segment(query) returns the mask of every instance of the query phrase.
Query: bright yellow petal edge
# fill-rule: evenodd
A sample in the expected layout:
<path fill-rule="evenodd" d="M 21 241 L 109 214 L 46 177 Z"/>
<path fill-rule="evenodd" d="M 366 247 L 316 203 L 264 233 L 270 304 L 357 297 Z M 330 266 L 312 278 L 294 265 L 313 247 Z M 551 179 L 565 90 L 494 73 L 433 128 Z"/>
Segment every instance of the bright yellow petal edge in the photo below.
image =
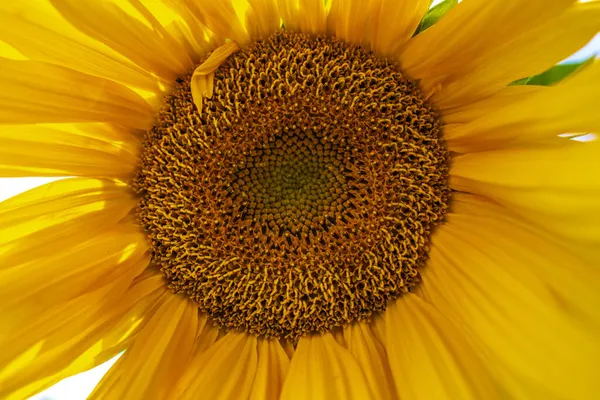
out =
<path fill-rule="evenodd" d="M 66 377 L 88 369 L 128 349 L 90 396 L 99 399 L 194 399 L 199 392 L 216 399 L 539 399 L 593 399 L 600 367 L 600 271 L 600 145 L 557 139 L 559 133 L 600 131 L 600 120 L 594 106 L 600 103 L 600 66 L 597 62 L 573 78 L 551 88 L 511 88 L 507 83 L 542 71 L 577 50 L 600 30 L 600 2 L 463 0 L 437 24 L 411 39 L 430 2 L 424 1 L 360 0 L 289 0 L 214 1 L 206 0 L 118 1 L 34 0 L 0 5 L 0 39 L 9 46 L 0 61 L 0 177 L 73 176 L 26 192 L 0 204 L 0 398 L 23 400 Z M 161 276 L 150 263 L 146 244 L 131 214 L 136 202 L 125 182 L 135 168 L 141 133 L 151 125 L 156 105 L 177 78 L 227 42 L 242 46 L 278 30 L 281 22 L 288 30 L 331 34 L 396 59 L 408 75 L 418 80 L 441 113 L 448 147 L 458 155 L 452 161 L 451 183 L 455 193 L 451 214 L 434 236 L 429 261 L 419 290 L 390 304 L 387 311 L 370 321 L 302 338 L 296 347 L 287 342 L 223 332 L 195 310 L 190 302 L 169 292 Z M 195 74 L 199 96 L 210 96 L 211 69 Z"/>

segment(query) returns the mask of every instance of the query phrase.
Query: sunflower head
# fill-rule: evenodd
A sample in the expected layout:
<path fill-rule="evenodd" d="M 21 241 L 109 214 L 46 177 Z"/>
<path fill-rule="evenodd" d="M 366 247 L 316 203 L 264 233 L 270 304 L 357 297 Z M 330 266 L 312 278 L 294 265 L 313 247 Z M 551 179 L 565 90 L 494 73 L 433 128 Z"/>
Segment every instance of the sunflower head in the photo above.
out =
<path fill-rule="evenodd" d="M 138 214 L 153 244 L 153 257 L 176 292 L 184 292 L 224 328 L 270 337 L 298 337 L 309 332 L 324 331 L 358 320 L 365 320 L 375 311 L 384 310 L 388 301 L 409 290 L 419 281 L 417 268 L 425 262 L 431 229 L 442 220 L 450 196 L 447 182 L 448 158 L 436 115 L 424 99 L 416 84 L 405 78 L 394 63 L 336 39 L 281 31 L 234 54 L 214 72 L 212 94 L 197 110 L 187 75 L 168 98 L 153 129 L 145 136 L 142 162 L 134 185 L 143 197 Z"/>
<path fill-rule="evenodd" d="M 32 0 L 0 4 L 0 40 L 13 50 L 0 58 L 0 176 L 69 176 L 0 203 L 0 399 L 20 400 L 121 353 L 120 359 L 89 397 L 95 399 L 338 400 L 592 399 L 600 363 L 600 272 L 600 145 L 569 140 L 600 131 L 600 68 L 596 62 L 555 66 L 600 31 L 600 1 L 554 1 L 444 0 L 430 10 L 431 0 Z"/>

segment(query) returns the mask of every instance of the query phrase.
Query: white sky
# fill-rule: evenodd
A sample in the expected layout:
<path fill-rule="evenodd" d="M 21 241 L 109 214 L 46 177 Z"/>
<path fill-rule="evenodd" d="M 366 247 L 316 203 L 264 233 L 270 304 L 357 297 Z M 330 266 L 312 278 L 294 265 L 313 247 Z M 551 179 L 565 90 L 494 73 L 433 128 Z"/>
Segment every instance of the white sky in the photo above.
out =
<path fill-rule="evenodd" d="M 84 400 L 89 396 L 96 385 L 119 357 L 115 357 L 91 370 L 65 379 L 43 392 L 30 398 L 29 400 Z"/>
<path fill-rule="evenodd" d="M 116 360 L 116 358 L 91 370 L 66 379 L 45 391 L 29 399 L 30 400 L 85 400 L 95 386 Z M 8 198 L 53 180 L 52 178 L 0 178 L 0 201 Z M 600 35 L 598 35 L 589 45 L 565 61 L 566 62 L 572 62 L 586 59 L 594 54 L 600 57 Z M 435 0 L 434 4 L 438 3 L 443 0 Z"/>

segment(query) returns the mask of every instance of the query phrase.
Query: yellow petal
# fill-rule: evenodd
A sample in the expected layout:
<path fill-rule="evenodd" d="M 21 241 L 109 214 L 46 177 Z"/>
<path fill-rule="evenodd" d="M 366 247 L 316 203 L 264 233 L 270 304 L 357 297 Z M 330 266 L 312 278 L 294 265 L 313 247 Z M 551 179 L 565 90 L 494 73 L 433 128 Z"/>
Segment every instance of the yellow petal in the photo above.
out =
<path fill-rule="evenodd" d="M 505 208 L 475 195 L 457 194 L 454 199 L 452 212 L 449 217 L 455 223 L 450 227 L 460 229 L 474 223 L 487 231 L 481 237 L 507 248 L 514 248 L 506 254 L 520 257 L 512 264 L 516 270 L 521 270 L 525 259 L 527 266 L 522 271 L 529 271 L 527 277 L 543 284 L 527 284 L 531 290 L 542 288 L 536 296 L 558 312 L 571 319 L 571 323 L 579 322 L 600 327 L 600 298 L 596 290 L 600 283 L 600 272 L 596 267 L 596 260 L 600 259 L 600 250 L 593 245 L 581 246 L 545 233 Z"/>
<path fill-rule="evenodd" d="M 444 109 L 463 104 L 467 104 L 475 98 L 481 98 L 499 91 L 513 81 L 540 73 L 546 70 L 575 52 L 591 40 L 600 30 L 600 2 L 590 2 L 576 5 L 556 17 L 551 19 L 495 49 L 484 56 L 470 63 L 469 69 L 464 71 L 461 75 L 452 77 L 432 99 L 437 107 Z"/>
<path fill-rule="evenodd" d="M 3 321 L 3 330 L 0 334 L 0 345 L 4 351 L 0 355 L 0 397 L 19 400 L 30 396 L 63 378 L 95 366 L 107 360 L 123 350 L 127 340 L 133 332 L 122 332 L 132 328 L 133 318 L 140 316 L 132 312 L 137 308 L 133 306 L 129 296 L 122 297 L 135 276 L 146 267 L 147 258 L 122 264 L 109 279 L 92 281 L 88 287 L 88 291 L 70 301 L 54 303 L 47 299 L 29 304 L 27 311 L 29 316 L 8 332 L 5 330 L 7 323 Z M 1 317 L 6 320 L 4 312 Z"/>
<path fill-rule="evenodd" d="M 255 336 L 242 333 L 228 333 L 207 350 L 193 359 L 177 386 L 178 387 L 173 398 L 184 400 L 195 400 L 200 392 L 206 399 L 223 400 L 230 400 L 245 399 L 250 395 L 257 367 L 257 340 Z"/>
<path fill-rule="evenodd" d="M 492 217 L 499 220 L 507 221 L 527 230 L 533 232 L 539 237 L 560 247 L 569 249 L 572 254 L 576 254 L 591 263 L 600 258 L 600 249 L 589 243 L 566 240 L 552 232 L 523 218 L 517 213 L 510 209 L 489 198 L 478 195 L 463 193 L 454 193 L 453 199 L 452 211 L 458 213 L 464 213 L 480 217 Z"/>
<path fill-rule="evenodd" d="M 282 22 L 285 27 L 286 31 L 300 31 L 299 6 L 299 0 L 276 0 L 278 5 L 279 12 L 281 16 Z"/>
<path fill-rule="evenodd" d="M 144 271 L 137 276 L 135 278 L 123 296 L 116 300 L 118 304 L 111 304 L 111 309 L 104 311 L 109 315 L 109 319 L 105 327 L 106 332 L 99 335 L 106 346 L 114 346 L 122 342 L 123 349 L 128 348 L 132 341 L 146 324 L 150 317 L 165 299 L 165 297 L 173 293 L 167 289 L 167 283 L 164 277 L 154 265 L 148 265 Z M 148 259 L 146 258 L 140 260 L 141 266 Z"/>
<path fill-rule="evenodd" d="M 361 0 L 331 0 L 331 7 L 327 16 L 327 29 L 329 33 L 349 43 L 360 44 L 368 42 L 368 27 L 369 15 L 368 10 L 365 6 L 365 2 Z"/>
<path fill-rule="evenodd" d="M 526 2 L 514 1 L 515 2 L 480 0 L 468 0 L 461 2 L 453 8 L 436 24 L 410 40 L 402 50 L 398 58 L 404 71 L 414 79 L 421 79 L 421 85 L 427 91 L 457 74 L 467 73 L 471 67 L 471 62 L 493 52 L 497 47 L 508 42 L 559 14 L 573 4 L 576 0 L 557 0 L 549 2 L 545 0 L 531 0 Z"/>
<path fill-rule="evenodd" d="M 188 60 L 191 60 L 192 65 L 197 65 L 201 60 L 205 53 L 207 53 L 211 47 L 210 42 L 210 35 L 202 24 L 192 16 L 188 9 L 177 0 L 128 0 L 133 6 L 150 24 L 154 29 L 170 40 L 176 40 L 179 54 L 176 56 L 186 60 L 184 64 L 188 64 Z M 168 90 L 170 82 L 166 82 Z M 184 49 L 185 55 L 181 53 Z"/>
<path fill-rule="evenodd" d="M 121 399 L 162 399 L 167 398 L 169 392 L 185 369 L 191 355 L 197 326 L 197 308 L 190 300 L 185 297 L 169 293 L 154 315 L 150 317 L 145 327 L 141 329 L 131 347 L 116 363 L 98 385 L 90 396 L 90 399 L 104 399 L 108 398 Z"/>
<path fill-rule="evenodd" d="M 466 124 L 493 113 L 505 107 L 510 106 L 527 98 L 535 94 L 542 93 L 550 88 L 544 86 L 522 85 L 507 86 L 497 93 L 484 99 L 466 104 L 462 106 L 446 110 L 443 113 L 442 118 L 445 125 L 443 133 L 447 136 L 452 136 L 453 129 L 459 129 Z"/>
<path fill-rule="evenodd" d="M 197 65 L 205 54 L 214 46 L 210 42 L 213 35 L 203 24 L 194 17 L 186 6 L 179 0 L 128 0 L 139 13 L 159 32 L 166 37 L 169 37 L 178 42 L 179 46 L 184 49 L 187 56 L 193 65 Z"/>
<path fill-rule="evenodd" d="M 386 353 L 384 347 L 375 338 L 368 323 L 353 323 L 343 328 L 343 333 L 348 349 L 359 363 L 367 381 L 368 386 L 374 398 L 379 399 L 397 399 L 397 397 Z"/>
<path fill-rule="evenodd" d="M 48 125 L 0 125 L 0 140 L 2 144 L 0 151 L 0 176 L 7 177 L 40 176 L 91 176 L 128 178 L 133 172 L 138 162 L 139 142 L 135 136 L 128 132 L 106 126 L 113 134 L 112 138 L 91 129 L 85 133 L 85 125 L 81 126 L 84 132 L 74 132 Z"/>
<path fill-rule="evenodd" d="M 453 317 L 470 332 L 470 338 L 482 353 L 505 389 L 508 398 L 525 399 L 547 398 L 574 399 L 593 398 L 600 364 L 600 347 L 597 340 L 600 334 L 600 298 L 597 293 L 600 277 L 596 262 L 587 263 L 570 249 L 548 241 L 519 223 L 519 219 L 504 216 L 498 205 L 484 208 L 493 212 L 488 215 L 471 215 L 461 212 L 449 215 L 447 223 L 439 229 L 434 239 L 429 264 L 422 275 L 428 299 L 445 314 Z M 471 207 L 462 206 L 465 212 Z"/>
<path fill-rule="evenodd" d="M 273 339 L 269 340 L 265 339 L 259 339 L 257 348 L 258 358 L 256 373 L 249 398 L 249 400 L 274 400 L 279 398 L 280 393 L 287 371 L 289 364 L 289 358 L 280 344 L 279 340 Z"/>
<path fill-rule="evenodd" d="M 277 5 L 276 0 L 249 0 L 249 7 L 246 13 L 246 24 L 250 37 L 254 40 L 268 37 L 280 28 L 280 17 Z"/>
<path fill-rule="evenodd" d="M 187 51 L 195 64 L 199 63 L 201 57 L 210 50 L 210 37 L 212 33 L 204 26 L 181 0 L 162 0 L 162 4 L 169 8 L 179 15 L 179 20 L 173 21 L 173 29 L 179 32 L 176 37 L 181 38 L 185 37 L 187 39 L 182 42 L 184 47 L 189 44 L 193 49 Z"/>
<path fill-rule="evenodd" d="M 219 1 L 209 0 L 182 0 L 183 3 L 194 16 L 217 36 L 217 42 L 224 43 L 226 39 L 230 39 L 242 46 L 246 45 L 249 40 L 249 36 L 243 26 L 231 0 L 223 0 Z"/>
<path fill-rule="evenodd" d="M 301 338 L 291 361 L 280 399 L 285 400 L 299 400 L 303 399 L 318 400 L 340 399 L 355 400 L 377 399 L 372 396 L 366 379 L 359 364 L 349 351 L 338 344 L 330 333 L 321 334 L 306 336 Z"/>
<path fill-rule="evenodd" d="M 173 32 L 173 36 L 177 38 L 188 54 L 194 65 L 201 63 L 202 59 L 212 48 L 208 34 L 204 35 L 205 29 L 199 22 L 195 22 L 199 26 L 195 26 L 193 30 L 188 23 L 181 21 L 174 21 L 165 28 L 170 32 Z M 196 32 L 203 32 L 197 36 L 196 37 Z M 192 15 L 190 18 L 196 19 Z"/>
<path fill-rule="evenodd" d="M 372 332 L 375 338 L 385 347 L 387 339 L 386 330 L 386 325 L 384 316 L 385 312 L 380 312 L 372 315 L 371 328 Z"/>
<path fill-rule="evenodd" d="M 294 345 L 288 340 L 284 339 L 283 338 L 280 342 L 285 352 L 288 357 L 288 359 L 291 359 L 292 358 L 295 351 Z"/>
<path fill-rule="evenodd" d="M 214 83 L 214 71 L 230 56 L 239 50 L 239 47 L 236 42 L 230 42 L 214 50 L 204 62 L 195 69 L 190 82 L 193 99 L 197 109 L 200 113 L 202 110 L 202 102 L 204 97 L 211 98 L 213 93 Z"/>
<path fill-rule="evenodd" d="M 9 44 L 29 59 L 57 64 L 85 73 L 102 77 L 153 92 L 159 92 L 157 81 L 149 72 L 145 71 L 111 49 L 104 46 L 74 29 L 69 29 L 70 25 L 58 16 L 43 12 L 37 7 L 31 7 L 31 2 L 27 1 L 28 9 L 23 9 L 25 3 L 17 2 L 11 2 L 0 5 L 0 39 Z M 52 42 L 52 46 L 47 45 Z"/>
<path fill-rule="evenodd" d="M 539 149 L 516 149 L 477 153 L 456 157 L 453 161 L 451 169 L 451 185 L 456 190 L 484 195 L 504 205 L 522 217 L 560 236 L 578 241 L 593 243 L 600 243 L 600 158 L 600 142 L 582 143 L 566 141 L 566 145 Z"/>
<path fill-rule="evenodd" d="M 47 246 L 43 241 L 36 251 L 28 253 L 27 257 L 2 257 L 3 264 L 0 270 L 0 321 L 7 319 L 20 321 L 26 318 L 35 316 L 40 310 L 72 299 L 94 289 L 97 285 L 104 285 L 114 278 L 116 268 L 124 270 L 141 261 L 147 249 L 145 238 L 136 228 L 121 225 L 100 234 L 87 236 L 85 231 L 81 232 L 79 242 L 63 247 Z M 3 323 L 3 329 L 8 330 L 7 323 Z"/>
<path fill-rule="evenodd" d="M 600 115 L 597 111 L 597 106 L 600 102 L 600 62 L 596 62 L 573 77 L 557 85 L 527 96 L 522 100 L 513 102 L 462 125 L 454 127 L 445 133 L 448 144 L 453 150 L 461 152 L 486 150 L 521 144 L 542 139 L 553 138 L 559 134 L 575 132 L 600 132 Z"/>
<path fill-rule="evenodd" d="M 396 54 L 402 46 L 406 44 L 413 35 L 421 20 L 429 8 L 431 0 L 408 0 L 403 1 L 391 0 L 372 0 L 370 4 L 369 31 L 369 41 L 373 50 L 380 54 L 387 55 L 391 55 Z"/>
<path fill-rule="evenodd" d="M 324 2 L 320 0 L 299 0 L 299 15 L 300 31 L 307 33 L 312 33 L 317 34 L 325 32 L 327 20 L 327 15 Z"/>
<path fill-rule="evenodd" d="M 0 247 L 4 258 L 4 262 L 8 263 L 8 257 L 25 257 L 43 243 L 49 245 L 53 243 L 63 246 L 76 244 L 78 240 L 77 235 L 84 229 L 90 234 L 109 228 L 125 217 L 137 202 L 125 187 L 112 181 L 82 178 L 74 178 L 51 182 L 6 200 L 0 204 Z"/>
<path fill-rule="evenodd" d="M 144 271 L 135 278 L 123 296 L 117 299 L 117 304 L 111 304 L 111 308 L 104 310 L 108 317 L 107 322 L 103 327 L 103 331 L 95 332 L 96 336 L 101 339 L 105 349 L 99 353 L 97 357 L 111 358 L 116 353 L 110 349 L 118 346 L 122 350 L 129 348 L 137 335 L 146 325 L 151 316 L 172 292 L 167 287 L 167 283 L 164 277 L 154 265 L 148 265 Z M 147 259 L 141 259 L 142 264 Z"/>
<path fill-rule="evenodd" d="M 328 332 L 333 336 L 337 343 L 339 343 L 343 348 L 348 349 L 348 344 L 346 341 L 346 336 L 344 331 L 344 327 L 341 326 L 339 327 L 334 328 Z"/>
<path fill-rule="evenodd" d="M 308 33 L 324 33 L 327 23 L 327 11 L 326 13 L 324 2 L 319 0 L 277 0 L 280 15 L 286 30 L 289 31 L 300 31 Z"/>
<path fill-rule="evenodd" d="M 202 353 L 212 346 L 217 340 L 218 336 L 219 338 L 220 331 L 219 327 L 215 325 L 205 316 L 200 319 L 205 321 L 200 330 L 199 326 L 194 352 L 195 355 L 198 355 Z"/>
<path fill-rule="evenodd" d="M 42 62 L 21 60 L 12 60 L 0 58 L 0 85 L 2 89 L 0 96 L 0 123 L 80 122 L 112 122 L 130 127 L 144 129 L 148 127 L 152 119 L 152 109 L 139 95 L 124 86 L 108 80 L 79 72 L 59 66 Z"/>
<path fill-rule="evenodd" d="M 490 376 L 490 372 L 485 366 L 460 329 L 433 307 L 417 296 L 409 293 L 390 304 L 385 312 L 387 341 L 386 348 L 393 376 L 399 396 L 402 400 L 431 399 L 441 400 L 470 399 L 495 399 L 500 398 Z"/>
<path fill-rule="evenodd" d="M 101 2 L 88 2 L 84 3 L 77 0 L 50 0 L 56 9 L 72 24 L 86 34 L 100 42 L 105 44 L 146 70 L 152 72 L 170 82 L 193 66 L 185 50 L 180 45 L 146 9 L 139 1 L 130 1 L 150 27 L 127 12 L 116 2 L 105 1 Z"/>

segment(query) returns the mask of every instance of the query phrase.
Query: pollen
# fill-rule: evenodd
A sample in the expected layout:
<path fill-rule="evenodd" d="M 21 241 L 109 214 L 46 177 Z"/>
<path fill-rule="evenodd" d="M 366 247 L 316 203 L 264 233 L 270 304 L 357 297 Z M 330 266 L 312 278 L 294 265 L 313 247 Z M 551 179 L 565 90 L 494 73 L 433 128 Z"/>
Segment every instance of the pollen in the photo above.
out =
<path fill-rule="evenodd" d="M 194 106 L 189 83 L 191 74 L 180 78 L 173 92 L 167 96 L 153 128 L 145 134 L 141 163 L 133 184 L 141 199 L 136 213 L 151 242 L 153 262 L 160 268 L 174 292 L 187 295 L 222 328 L 268 337 L 296 339 L 307 333 L 328 331 L 384 310 L 388 302 L 418 285 L 420 268 L 426 264 L 432 230 L 441 223 L 448 208 L 450 193 L 448 178 L 449 154 L 441 137 L 440 121 L 415 82 L 405 77 L 393 61 L 376 57 L 373 53 L 330 37 L 280 32 L 232 55 L 215 71 L 213 96 L 204 100 L 200 111 Z"/>

